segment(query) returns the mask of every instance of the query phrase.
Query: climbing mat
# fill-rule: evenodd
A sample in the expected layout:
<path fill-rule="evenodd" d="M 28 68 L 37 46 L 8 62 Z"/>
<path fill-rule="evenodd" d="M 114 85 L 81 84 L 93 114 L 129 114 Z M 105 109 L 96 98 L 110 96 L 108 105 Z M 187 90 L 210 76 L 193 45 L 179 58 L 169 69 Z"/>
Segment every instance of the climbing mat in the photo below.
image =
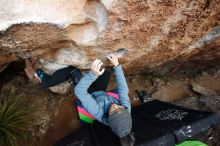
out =
<path fill-rule="evenodd" d="M 134 135 L 136 140 L 135 142 L 135 146 L 173 146 L 180 143 L 185 140 L 191 139 L 195 135 L 208 129 L 216 124 L 220 123 L 220 117 L 216 113 L 200 111 L 185 108 L 157 100 L 154 100 L 143 104 L 132 109 L 133 129 Z M 92 124 L 88 124 L 81 129 L 75 133 L 68 136 L 56 142 L 54 146 L 78 146 L 80 142 L 80 146 L 120 146 L 120 142 L 117 136 L 113 134 L 108 126 L 102 124 L 95 120 Z"/>
<path fill-rule="evenodd" d="M 220 118 L 218 114 L 216 113 L 200 111 L 189 109 L 178 106 L 168 103 L 156 100 L 152 101 L 144 104 L 134 109 L 132 114 L 137 116 L 144 120 L 152 123 L 152 126 L 157 127 L 162 127 L 167 131 L 172 132 L 176 142 L 179 142 L 191 137 L 192 137 L 197 134 L 206 130 L 214 125 L 220 123 Z M 134 125 L 134 131 L 136 126 L 137 125 Z"/>

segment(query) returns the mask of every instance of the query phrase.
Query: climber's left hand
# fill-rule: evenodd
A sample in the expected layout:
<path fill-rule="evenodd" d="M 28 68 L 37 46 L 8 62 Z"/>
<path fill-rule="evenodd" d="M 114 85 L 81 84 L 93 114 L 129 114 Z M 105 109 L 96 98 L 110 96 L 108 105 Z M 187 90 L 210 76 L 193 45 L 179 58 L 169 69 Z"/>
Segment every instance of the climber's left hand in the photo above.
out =
<path fill-rule="evenodd" d="M 104 68 L 101 70 L 100 71 L 102 64 L 103 66 L 103 62 L 101 60 L 97 59 L 94 61 L 93 62 L 91 68 L 92 73 L 98 77 L 99 76 L 103 74 L 105 70 Z"/>

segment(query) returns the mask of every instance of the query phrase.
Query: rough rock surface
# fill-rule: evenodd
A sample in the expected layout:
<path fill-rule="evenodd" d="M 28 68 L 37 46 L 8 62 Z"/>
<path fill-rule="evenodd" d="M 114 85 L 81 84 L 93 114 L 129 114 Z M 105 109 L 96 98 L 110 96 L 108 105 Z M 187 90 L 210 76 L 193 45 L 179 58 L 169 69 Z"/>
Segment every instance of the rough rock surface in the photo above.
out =
<path fill-rule="evenodd" d="M 197 86 L 203 87 L 204 90 L 201 90 L 201 93 L 199 92 L 197 92 L 201 94 L 204 95 L 209 96 L 213 96 L 220 95 L 220 82 L 219 84 L 220 78 L 220 71 L 218 71 L 218 72 L 212 75 L 211 75 L 207 73 L 203 73 L 201 76 L 201 77 L 196 78 L 196 81 L 195 79 L 194 84 L 199 85 Z M 211 93 L 206 94 L 202 94 L 204 92 L 205 93 L 208 89 L 209 93 L 210 91 Z"/>
<path fill-rule="evenodd" d="M 213 91 L 202 86 L 195 83 L 192 83 L 193 88 L 191 89 L 194 91 L 202 95 L 209 96 L 216 96 L 217 95 L 216 92 Z"/>
<path fill-rule="evenodd" d="M 154 71 L 162 73 L 174 73 L 182 70 L 191 69 L 204 69 L 210 67 L 219 67 L 220 53 L 220 0 L 202 0 L 198 1 L 184 0 L 130 0 L 126 1 L 120 0 L 103 0 L 99 1 L 93 0 L 34 0 L 23 0 L 19 1 L 15 0 L 10 1 L 6 0 L 0 0 L 0 7 L 0 71 L 4 69 L 10 62 L 20 59 L 36 57 L 40 59 L 45 69 L 51 72 L 66 65 L 75 65 L 84 69 L 88 69 L 91 62 L 94 58 L 101 58 L 109 52 L 121 47 L 127 48 L 129 52 L 127 56 L 122 59 L 122 63 L 125 67 L 126 73 L 133 73 L 147 71 L 149 72 Z"/>
<path fill-rule="evenodd" d="M 159 86 L 158 87 L 157 91 L 152 94 L 152 99 L 156 99 L 168 102 L 182 99 L 188 97 L 192 97 L 193 95 L 193 94 L 188 84 L 183 82 L 177 81 L 171 81 L 173 82 L 169 82 L 167 85 Z"/>

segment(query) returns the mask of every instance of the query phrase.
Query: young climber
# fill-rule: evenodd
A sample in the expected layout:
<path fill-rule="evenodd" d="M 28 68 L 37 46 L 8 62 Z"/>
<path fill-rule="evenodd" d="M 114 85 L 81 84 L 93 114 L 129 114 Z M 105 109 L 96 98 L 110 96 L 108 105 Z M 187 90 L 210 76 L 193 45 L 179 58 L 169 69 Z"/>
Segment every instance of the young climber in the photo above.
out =
<path fill-rule="evenodd" d="M 92 115 L 100 122 L 104 124 L 109 126 L 114 133 L 119 137 L 123 146 L 132 146 L 134 143 L 134 137 L 131 131 L 132 125 L 132 121 L 130 113 L 131 111 L 131 104 L 128 95 L 128 88 L 124 74 L 121 66 L 119 63 L 117 55 L 111 54 L 107 57 L 113 65 L 113 69 L 115 74 L 118 88 L 119 100 L 106 94 L 106 90 L 109 82 L 110 77 L 110 73 L 104 69 L 100 69 L 103 64 L 102 60 L 96 59 L 92 64 L 91 69 L 88 73 L 83 76 L 78 68 L 74 67 L 68 67 L 58 70 L 52 75 L 47 75 L 43 70 L 39 69 L 36 70 L 36 75 L 41 81 L 42 85 L 46 88 L 54 86 L 71 78 L 73 84 L 75 88 L 74 90 L 77 97 L 81 102 L 84 109 L 88 111 Z"/>
<path fill-rule="evenodd" d="M 99 121 L 109 126 L 114 133 L 119 137 L 121 138 L 121 141 L 122 145 L 133 145 L 134 141 L 134 138 L 131 133 L 132 123 L 131 115 L 130 114 L 131 108 L 131 104 L 128 95 L 128 88 L 124 75 L 121 65 L 119 63 L 118 58 L 115 54 L 110 54 L 108 57 L 109 61 L 110 60 L 114 67 L 113 68 L 115 73 L 118 91 L 119 96 L 119 100 L 107 95 L 105 91 L 102 90 L 90 93 L 89 94 L 88 90 L 90 86 L 97 78 L 103 74 L 105 70 L 103 69 L 101 70 L 102 63 L 101 60 L 96 59 L 92 64 L 91 69 L 91 71 L 84 76 L 75 87 L 75 93 L 79 100 L 81 101 L 84 108 Z"/>

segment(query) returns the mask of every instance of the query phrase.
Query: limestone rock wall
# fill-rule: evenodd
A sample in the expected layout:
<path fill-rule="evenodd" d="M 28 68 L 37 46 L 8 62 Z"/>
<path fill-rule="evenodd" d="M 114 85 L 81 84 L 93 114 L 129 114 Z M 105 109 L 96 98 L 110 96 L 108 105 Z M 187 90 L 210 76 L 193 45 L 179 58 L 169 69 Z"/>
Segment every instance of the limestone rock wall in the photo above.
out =
<path fill-rule="evenodd" d="M 197 68 L 201 69 L 219 66 L 220 54 L 220 0 L 199 0 L 199 1 L 185 0 L 89 0 L 0 0 L 0 71 L 4 69 L 10 62 L 20 59 L 31 58 L 38 58 L 48 72 L 52 72 L 57 69 L 67 65 L 74 65 L 84 69 L 88 69 L 92 61 L 96 58 L 102 58 L 109 52 L 117 50 L 117 48 L 125 48 L 130 52 L 121 61 L 127 73 L 133 73 L 146 71 L 150 72 L 153 71 L 163 73 L 175 73 L 182 69 Z"/>

